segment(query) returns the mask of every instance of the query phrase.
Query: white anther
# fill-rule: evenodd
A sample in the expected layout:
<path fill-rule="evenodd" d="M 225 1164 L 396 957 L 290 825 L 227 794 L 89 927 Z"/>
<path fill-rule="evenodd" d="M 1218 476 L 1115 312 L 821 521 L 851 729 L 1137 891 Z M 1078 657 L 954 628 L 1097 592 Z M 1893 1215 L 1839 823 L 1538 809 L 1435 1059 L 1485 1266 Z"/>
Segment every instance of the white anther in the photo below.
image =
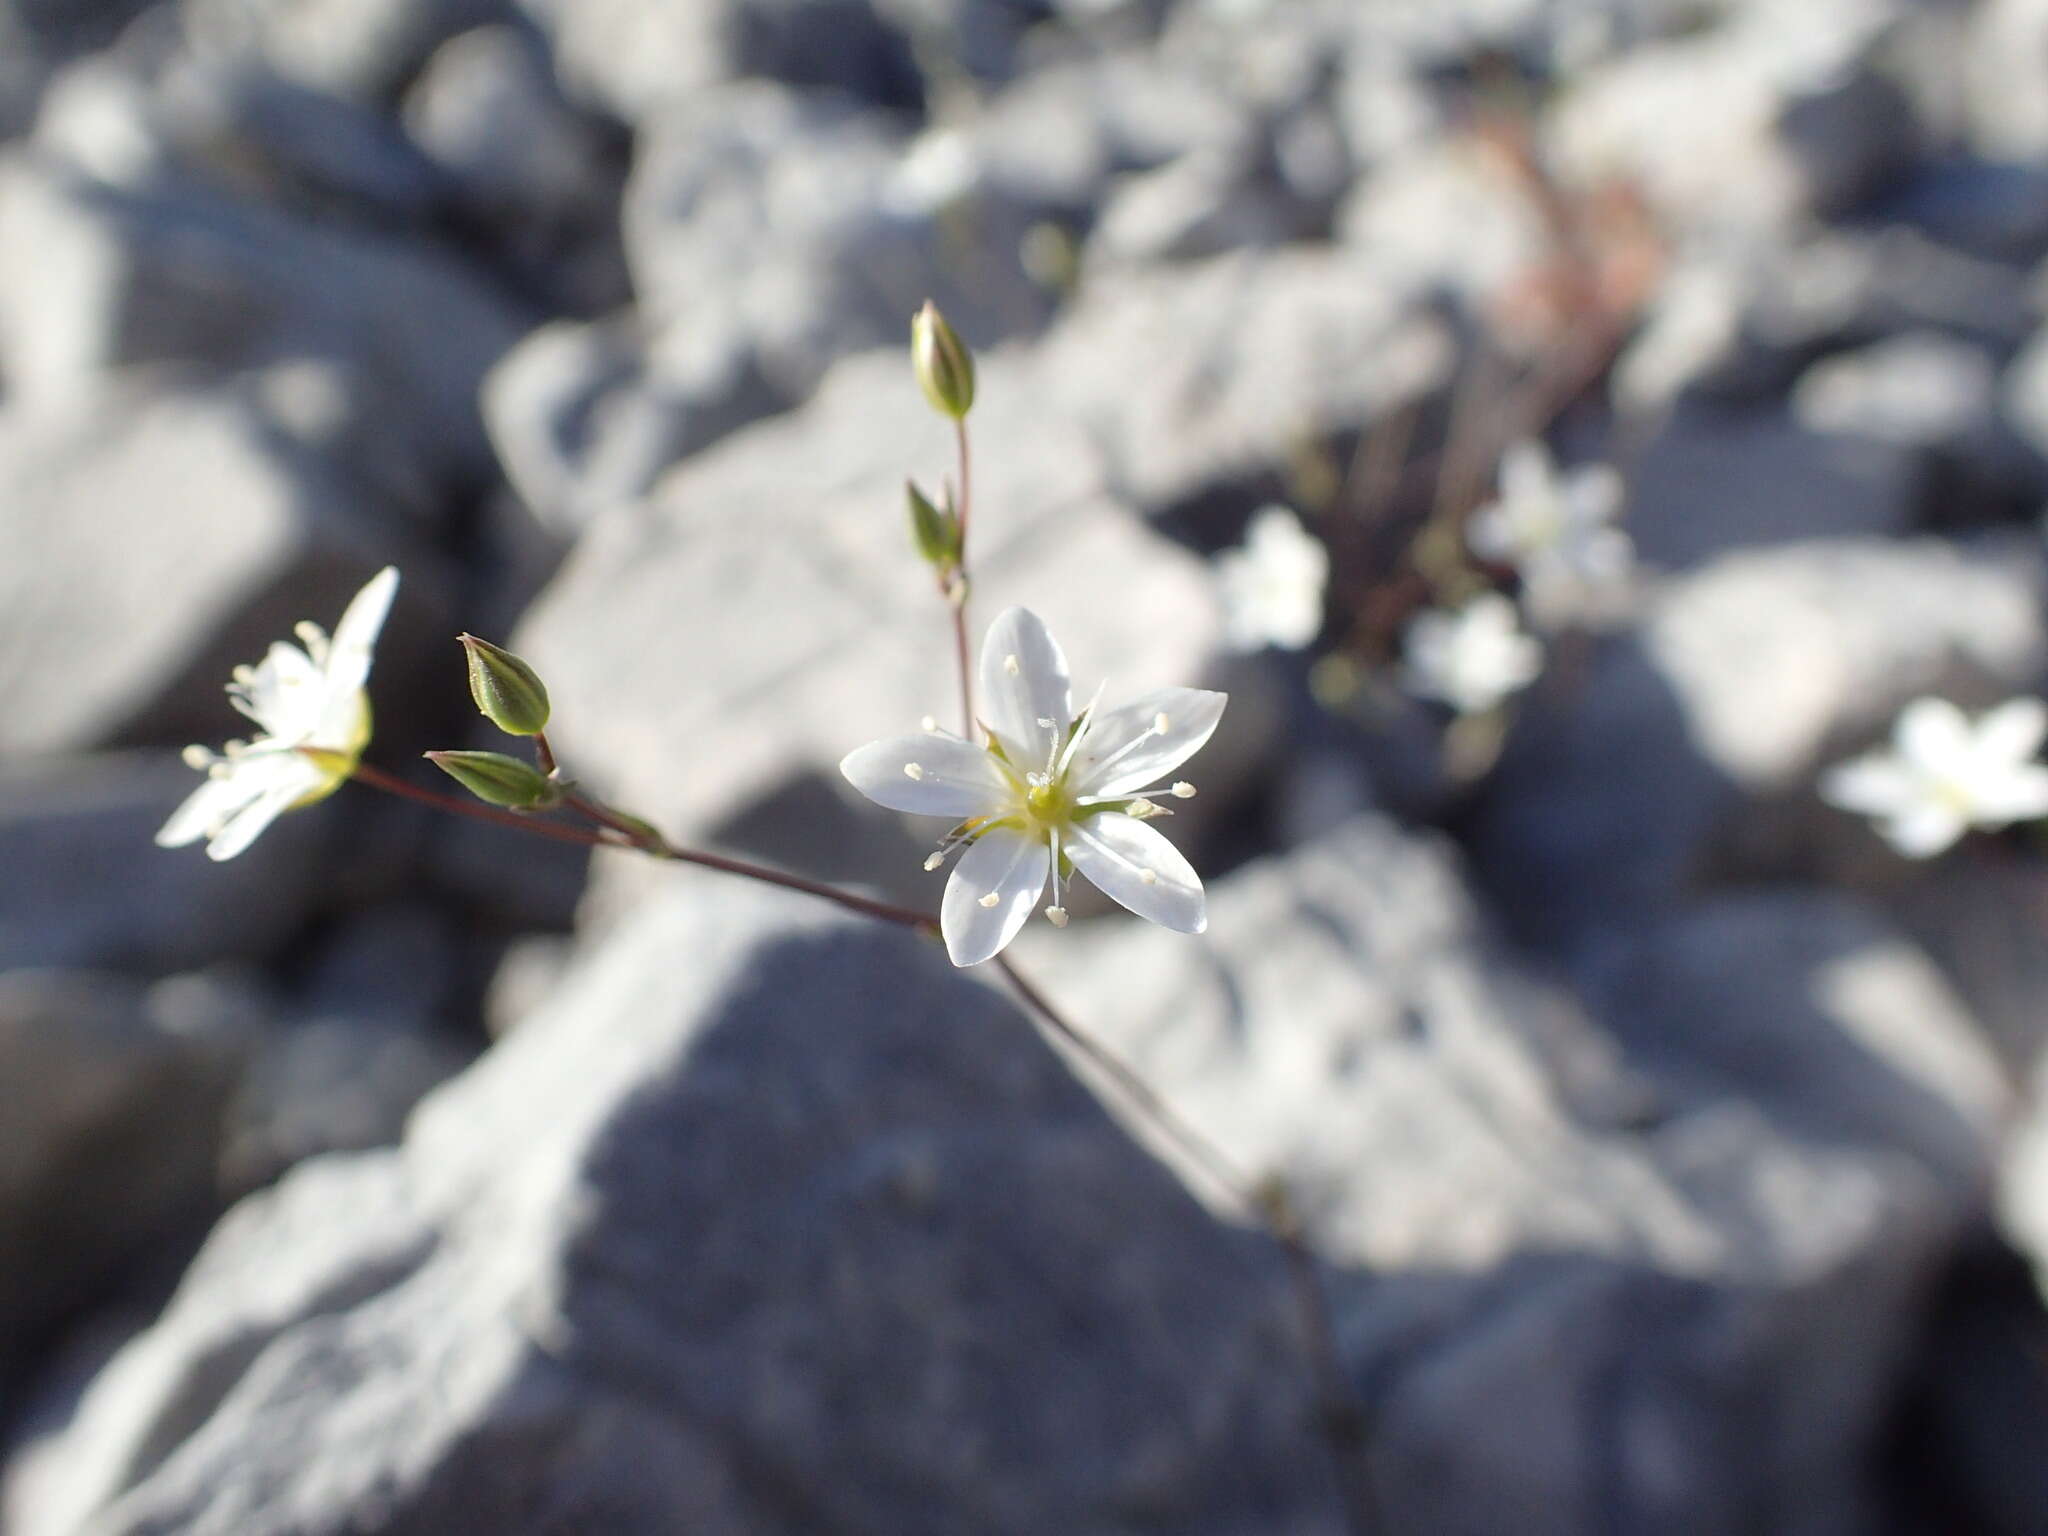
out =
<path fill-rule="evenodd" d="M 1049 730 L 1054 729 L 1055 723 L 1053 719 L 1049 717 L 1037 717 L 1035 723 L 1041 728 Z"/>
<path fill-rule="evenodd" d="M 999 903 L 999 895 L 992 891 L 979 898 L 978 904 L 985 909 L 994 909 Z"/>
<path fill-rule="evenodd" d="M 904 772 L 907 777 L 914 781 L 922 780 L 925 776 L 925 771 L 921 765 L 915 762 L 909 762 L 904 765 Z"/>
<path fill-rule="evenodd" d="M 1144 868 L 1139 871 L 1140 881 L 1148 886 L 1157 884 L 1159 877 L 1154 869 Z"/>
<path fill-rule="evenodd" d="M 1138 820 L 1154 819 L 1165 813 L 1153 802 L 1148 799 L 1140 797 L 1129 802 L 1125 809 L 1125 813 Z"/>
<path fill-rule="evenodd" d="M 935 871 L 943 864 L 945 856 L 943 852 L 932 852 L 923 863 L 923 868 L 928 872 Z"/>
<path fill-rule="evenodd" d="M 235 682 L 248 686 L 254 683 L 255 676 L 254 668 L 246 664 L 239 664 L 232 669 L 231 676 Z"/>
<path fill-rule="evenodd" d="M 1055 905 L 1044 908 L 1044 914 L 1048 921 L 1058 928 L 1064 928 L 1068 922 L 1068 914 L 1065 908 Z"/>
<path fill-rule="evenodd" d="M 1014 677 L 1021 674 L 1021 666 L 1018 656 L 1013 653 L 1005 656 L 1003 665 L 1007 675 Z"/>
<path fill-rule="evenodd" d="M 920 729 L 927 733 L 935 733 L 938 729 L 938 722 L 934 716 L 927 714 L 920 721 Z"/>
<path fill-rule="evenodd" d="M 182 759 L 187 766 L 196 770 L 207 770 L 214 762 L 214 754 L 204 746 L 193 744 L 183 748 Z"/>
<path fill-rule="evenodd" d="M 1167 734 L 1170 723 L 1169 716 L 1163 712 L 1155 714 L 1153 722 L 1153 731 L 1157 734 Z"/>
<path fill-rule="evenodd" d="M 1174 797 L 1182 799 L 1193 799 L 1197 793 L 1196 787 L 1188 781 L 1176 781 L 1171 787 L 1171 792 Z"/>

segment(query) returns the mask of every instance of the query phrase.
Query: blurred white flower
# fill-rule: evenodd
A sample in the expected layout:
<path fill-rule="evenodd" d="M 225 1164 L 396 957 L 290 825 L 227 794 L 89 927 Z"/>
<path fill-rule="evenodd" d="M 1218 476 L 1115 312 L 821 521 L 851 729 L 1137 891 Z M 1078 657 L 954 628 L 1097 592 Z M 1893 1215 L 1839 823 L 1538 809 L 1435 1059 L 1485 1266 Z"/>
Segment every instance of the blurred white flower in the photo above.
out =
<path fill-rule="evenodd" d="M 209 777 L 172 815 L 154 839 L 160 847 L 184 846 L 205 837 L 209 857 L 223 861 L 245 849 L 280 813 L 322 800 L 350 776 L 370 738 L 371 718 L 365 687 L 374 645 L 400 581 L 396 569 L 386 566 L 349 603 L 331 639 L 316 625 L 306 621 L 294 627 L 303 647 L 277 641 L 257 667 L 238 666 L 227 689 L 233 707 L 256 723 L 260 733 L 248 741 L 230 741 L 219 754 L 197 745 L 186 748 L 184 759 Z"/>
<path fill-rule="evenodd" d="M 1526 439 L 1511 446 L 1502 459 L 1498 498 L 1474 511 L 1467 528 L 1467 544 L 1477 558 L 1513 567 L 1522 579 L 1529 607 L 1540 619 L 1561 620 L 1624 586 L 1633 563 L 1633 547 L 1627 535 L 1611 525 L 1622 506 L 1623 488 L 1619 474 L 1608 464 L 1586 465 L 1561 475 L 1541 443 Z"/>
<path fill-rule="evenodd" d="M 1243 545 L 1218 553 L 1213 565 L 1224 605 L 1227 643 L 1236 650 L 1253 651 L 1267 645 L 1298 650 L 1313 641 L 1323 624 L 1323 598 L 1330 565 L 1324 545 L 1305 530 L 1297 516 L 1286 507 L 1271 504 L 1257 512 L 1249 523 Z"/>
<path fill-rule="evenodd" d="M 1023 608 L 1011 608 L 990 625 L 978 669 L 988 743 L 979 746 L 927 723 L 925 733 L 881 740 L 852 752 L 841 763 L 842 774 L 867 797 L 893 810 L 955 818 L 959 823 L 926 865 L 935 870 L 949 852 L 965 847 L 941 901 L 941 925 L 950 958 L 959 966 L 974 965 L 999 953 L 1023 926 L 1051 878 L 1049 921 L 1064 926 L 1061 880 L 1068 864 L 1138 916 L 1185 933 L 1206 928 L 1205 897 L 1199 878 L 1176 848 L 1144 821 L 1166 813 L 1146 795 L 1193 796 L 1193 786 L 1180 781 L 1161 789 L 1156 782 L 1209 740 L 1227 700 L 1223 693 L 1183 688 L 1162 689 L 1105 714 L 1092 705 L 1074 718 L 1066 660 L 1041 619 Z"/>
<path fill-rule="evenodd" d="M 2048 706 L 2033 698 L 2014 699 L 1973 721 L 1941 697 L 1924 697 L 1907 704 L 1894 723 L 1891 746 L 1835 766 L 1820 779 L 1820 795 L 1833 806 L 1875 818 L 1879 833 L 1907 858 L 1926 858 L 1946 850 L 1972 827 L 1991 829 L 2048 815 L 2048 767 L 2032 760 L 2048 732 Z"/>
<path fill-rule="evenodd" d="M 1533 680 L 1542 669 L 1541 643 L 1521 631 L 1514 605 L 1498 593 L 1485 593 L 1456 611 L 1430 610 L 1417 615 L 1408 626 L 1404 649 L 1404 681 L 1410 692 L 1447 703 L 1462 714 L 1486 713 Z"/>

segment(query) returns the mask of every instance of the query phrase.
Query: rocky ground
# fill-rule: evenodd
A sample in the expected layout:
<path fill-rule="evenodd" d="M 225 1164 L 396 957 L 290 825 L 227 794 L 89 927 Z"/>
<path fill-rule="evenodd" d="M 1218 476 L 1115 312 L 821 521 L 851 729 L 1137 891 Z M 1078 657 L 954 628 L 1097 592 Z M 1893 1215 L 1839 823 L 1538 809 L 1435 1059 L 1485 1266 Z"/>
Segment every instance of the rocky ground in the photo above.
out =
<path fill-rule="evenodd" d="M 1923 693 L 1979 709 L 2048 684 L 2048 2 L 2002 0 L 0 0 L 0 1425 L 0 1530 L 11 1536 L 618 1532 L 1359 1534 L 1362 1479 L 1385 1532 L 1533 1536 L 2024 1536 L 2048 1525 L 2048 857 L 2026 826 L 1908 862 L 1815 789 Z M 375 762 L 411 775 L 423 747 L 482 745 L 453 633 L 504 637 L 549 679 L 556 746 L 583 779 L 671 832 L 926 904 L 925 831 L 855 797 L 831 765 L 951 699 L 949 633 L 903 530 L 901 481 L 947 471 L 951 437 L 910 382 L 906 322 L 929 295 L 978 349 L 976 611 L 1026 602 L 1048 619 L 1088 687 L 1224 686 L 1233 700 L 1173 834 L 1209 880 L 1211 933 L 1187 940 L 1096 906 L 1020 940 L 1018 962 L 1245 1170 L 1285 1179 L 1319 1261 L 1350 1418 L 1330 1422 L 1286 1257 L 995 985 L 922 943 L 785 892 L 518 839 L 351 787 L 225 864 L 150 839 L 194 781 L 177 749 L 229 735 L 228 671 L 395 563 L 405 583 L 377 655 Z M 1444 524 L 1484 497 L 1507 439 L 1541 430 L 1565 459 L 1615 464 L 1640 571 L 1621 603 L 1551 641 L 1544 676 L 1485 724 L 1399 694 L 1398 648 Z M 1229 649 L 1212 558 L 1271 500 L 1297 506 L 1332 555 L 1328 619 L 1303 651 Z"/>

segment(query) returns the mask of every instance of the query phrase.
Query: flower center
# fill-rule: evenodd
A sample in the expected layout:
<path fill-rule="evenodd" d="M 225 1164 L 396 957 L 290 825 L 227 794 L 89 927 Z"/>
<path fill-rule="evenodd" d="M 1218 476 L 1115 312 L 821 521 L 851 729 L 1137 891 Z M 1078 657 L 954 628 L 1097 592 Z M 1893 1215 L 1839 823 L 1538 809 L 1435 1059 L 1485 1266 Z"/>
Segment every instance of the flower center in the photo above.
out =
<path fill-rule="evenodd" d="M 1062 823 L 1070 817 L 1072 808 L 1069 798 L 1060 783 L 1042 775 L 1032 775 L 1025 794 L 1025 808 L 1036 823 L 1046 826 Z"/>

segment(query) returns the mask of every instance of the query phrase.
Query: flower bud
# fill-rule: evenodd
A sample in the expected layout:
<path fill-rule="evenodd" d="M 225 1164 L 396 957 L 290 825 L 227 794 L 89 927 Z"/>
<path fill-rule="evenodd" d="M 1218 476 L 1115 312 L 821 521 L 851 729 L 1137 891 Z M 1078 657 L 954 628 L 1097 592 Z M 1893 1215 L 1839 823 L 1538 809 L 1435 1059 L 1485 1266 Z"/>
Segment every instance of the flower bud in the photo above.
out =
<path fill-rule="evenodd" d="M 966 416 L 974 400 L 975 374 L 971 352 L 929 299 L 912 321 L 912 358 L 914 371 L 924 394 L 937 411 L 956 420 Z"/>
<path fill-rule="evenodd" d="M 942 509 L 931 502 L 914 483 L 906 482 L 909 513 L 914 543 L 921 557 L 942 572 L 959 563 L 959 526 L 957 514 L 949 507 Z"/>
<path fill-rule="evenodd" d="M 505 754 L 486 751 L 432 751 L 423 755 L 479 799 L 493 805 L 514 809 L 539 809 L 555 804 L 560 798 L 560 789 L 530 764 Z"/>
<path fill-rule="evenodd" d="M 538 675 L 527 663 L 504 649 L 466 633 L 458 637 L 466 652 L 470 691 L 479 711 L 503 732 L 515 735 L 534 735 L 544 729 L 551 714 L 547 692 Z"/>

